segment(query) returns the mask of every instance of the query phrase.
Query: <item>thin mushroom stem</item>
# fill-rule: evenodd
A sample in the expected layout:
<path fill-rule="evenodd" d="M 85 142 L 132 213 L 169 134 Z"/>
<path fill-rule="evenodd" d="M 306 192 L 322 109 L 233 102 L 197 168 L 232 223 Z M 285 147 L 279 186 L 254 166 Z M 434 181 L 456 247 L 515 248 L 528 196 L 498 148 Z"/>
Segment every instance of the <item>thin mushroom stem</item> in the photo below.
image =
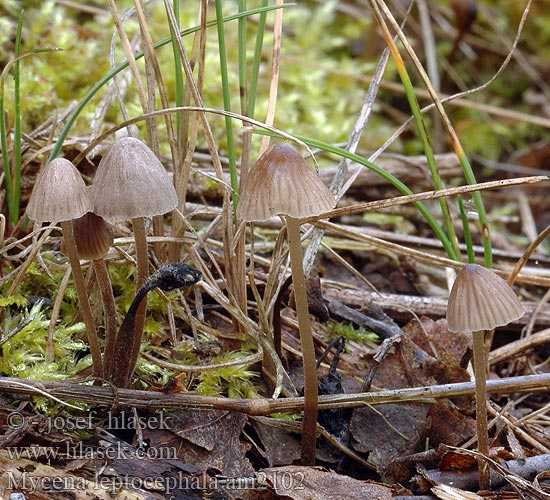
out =
<path fill-rule="evenodd" d="M 136 290 L 138 291 L 145 282 L 148 276 L 148 265 L 147 244 L 145 226 L 145 217 L 132 218 L 136 251 L 137 273 L 136 280 Z M 147 304 L 146 295 L 139 306 L 135 315 L 135 332 L 129 356 L 130 378 L 137 361 L 139 354 L 145 321 L 146 308 Z M 125 380 L 125 386 L 129 384 L 130 380 Z"/>
<path fill-rule="evenodd" d="M 475 397 L 476 403 L 476 419 L 478 448 L 479 454 L 489 457 L 488 429 L 487 416 L 487 400 L 486 379 L 487 359 L 485 345 L 485 331 L 481 330 L 473 332 L 473 351 L 476 391 Z M 488 490 L 490 486 L 489 469 L 486 461 L 482 459 L 478 459 L 479 480 L 479 486 L 481 490 Z"/>
<path fill-rule="evenodd" d="M 86 329 L 89 346 L 92 359 L 94 376 L 101 378 L 103 373 L 101 354 L 98 338 L 93 318 L 79 259 L 71 221 L 64 221 L 60 223 L 63 233 L 77 293 L 80 308 Z"/>
<path fill-rule="evenodd" d="M 111 283 L 107 266 L 103 258 L 92 260 L 92 262 L 102 299 L 105 327 L 105 340 L 103 364 L 104 378 L 109 379 L 111 372 L 114 346 L 116 335 L 116 307 Z"/>
<path fill-rule="evenodd" d="M 317 416 L 318 408 L 318 390 L 315 352 L 308 306 L 302 260 L 302 255 L 299 220 L 287 215 L 286 220 L 292 276 L 303 358 L 304 382 L 304 395 L 305 401 L 302 428 L 302 442 L 301 459 L 302 465 L 313 465 L 315 461 Z"/>

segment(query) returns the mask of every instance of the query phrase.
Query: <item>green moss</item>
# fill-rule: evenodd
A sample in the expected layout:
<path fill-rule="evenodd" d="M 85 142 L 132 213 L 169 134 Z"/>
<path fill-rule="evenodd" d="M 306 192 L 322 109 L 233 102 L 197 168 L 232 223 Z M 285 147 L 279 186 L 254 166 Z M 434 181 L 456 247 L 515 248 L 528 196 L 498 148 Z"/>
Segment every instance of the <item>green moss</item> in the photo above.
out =
<path fill-rule="evenodd" d="M 3 344 L 0 356 L 0 371 L 4 376 L 8 376 L 41 380 L 61 380 L 71 378 L 91 363 L 89 357 L 77 361 L 75 354 L 85 349 L 84 341 L 75 340 L 75 336 L 84 330 L 82 322 L 69 326 L 62 323 L 56 326 L 54 334 L 54 362 L 46 361 L 45 354 L 50 321 L 42 307 L 41 301 L 30 309 L 19 312 L 8 309 L 4 311 L 3 328 L 7 333 L 30 317 L 34 317 L 28 324 Z"/>
<path fill-rule="evenodd" d="M 248 369 L 246 365 L 233 365 L 215 369 L 211 369 L 201 372 L 197 377 L 198 383 L 194 390 L 196 393 L 207 396 L 217 396 L 226 395 L 230 398 L 255 398 L 259 396 L 256 388 L 252 380 L 258 374 Z M 247 353 L 242 351 L 228 353 L 217 357 L 211 360 L 211 363 L 221 363 L 238 359 L 243 357 Z"/>
<path fill-rule="evenodd" d="M 330 321 L 327 325 L 330 332 L 335 336 L 342 336 L 348 340 L 353 340 L 362 343 L 375 342 L 380 338 L 374 333 L 368 331 L 362 327 L 358 328 L 351 323 L 347 323 Z"/>

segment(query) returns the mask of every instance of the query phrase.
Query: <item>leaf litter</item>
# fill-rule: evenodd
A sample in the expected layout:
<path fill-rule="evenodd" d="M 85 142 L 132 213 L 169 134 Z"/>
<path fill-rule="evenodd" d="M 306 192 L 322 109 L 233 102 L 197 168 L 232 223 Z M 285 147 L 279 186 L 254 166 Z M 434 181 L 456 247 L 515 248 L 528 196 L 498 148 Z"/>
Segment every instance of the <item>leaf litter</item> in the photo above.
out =
<path fill-rule="evenodd" d="M 247 311 L 259 332 L 235 328 L 236 317 L 219 284 L 226 268 L 222 226 L 214 224 L 226 194 L 222 184 L 207 181 L 214 170 L 210 157 L 199 152 L 188 189 L 188 217 L 205 236 L 188 235 L 188 250 L 204 267 L 207 285 L 191 293 L 159 296 L 151 301 L 148 346 L 137 370 L 134 410 L 117 408 L 117 391 L 97 406 L 81 401 L 76 384 L 69 399 L 83 409 L 72 413 L 58 402 L 8 389 L 1 396 L 0 493 L 24 492 L 27 499 L 58 498 L 195 498 L 292 499 L 421 497 L 433 492 L 440 498 L 469 498 L 477 488 L 476 457 L 464 453 L 475 446 L 473 392 L 453 397 L 421 397 L 414 401 L 354 405 L 321 410 L 318 418 L 321 425 L 316 467 L 300 467 L 300 405 L 268 416 L 216 409 L 216 399 L 230 396 L 269 398 L 280 382 L 265 349 L 252 365 L 238 365 L 240 357 L 252 354 L 262 342 L 264 316 L 271 303 L 259 301 Z M 437 387 L 470 381 L 471 340 L 465 333 L 449 335 L 440 305 L 448 294 L 447 275 L 434 256 L 442 256 L 427 224 L 410 205 L 381 210 L 382 217 L 341 214 L 334 220 L 341 231 L 327 231 L 313 274 L 318 280 L 307 289 L 331 320 L 349 322 L 336 333 L 319 310 L 313 327 L 318 359 L 339 336 L 318 370 L 322 396 L 419 387 Z M 492 410 L 490 464 L 494 492 L 478 492 L 482 498 L 548 498 L 549 441 L 547 411 L 549 406 L 547 384 L 524 392 L 521 386 L 492 396 L 488 406 Z M 47 237 L 37 258 L 41 266 L 16 294 L 10 287 L 17 270 L 24 276 L 27 254 L 35 244 L 17 227 L 2 241 L 4 318 L 12 317 L 10 346 L 22 359 L 18 366 L 7 366 L 2 375 L 9 378 L 28 365 L 46 379 L 54 370 L 41 361 L 43 329 L 25 324 L 24 296 L 43 294 L 45 301 L 55 297 L 65 264 L 58 254 L 59 238 L 55 233 Z M 546 372 L 548 322 L 541 297 L 549 282 L 541 267 L 549 262 L 542 250 L 517 279 L 527 306 L 530 335 L 522 339 L 519 329 L 528 323 L 518 321 L 496 334 L 494 352 L 514 344 L 490 366 L 490 377 L 503 378 Z M 525 247 L 522 233 L 526 208 L 534 216 L 535 233 L 547 225 L 548 201 L 539 185 L 518 187 L 518 195 L 505 189 L 486 193 L 499 267 L 508 271 Z M 291 292 L 281 296 L 281 328 L 283 352 L 282 399 L 298 396 L 303 385 L 299 337 Z M 285 250 L 274 241 L 281 224 L 277 220 L 257 225 L 262 241 L 256 241 L 255 265 L 250 274 L 261 297 L 276 296 L 271 288 L 285 275 L 274 263 Z M 123 282 L 133 280 L 128 226 L 119 224 L 110 260 L 115 291 L 125 310 L 132 299 Z M 201 383 L 201 393 L 213 397 L 211 408 L 153 411 L 147 408 L 147 391 L 166 395 L 194 392 Z M 393 155 L 385 168 L 419 190 L 432 190 L 423 156 Z M 369 175 L 359 175 L 341 202 L 342 206 L 395 197 L 397 191 Z M 422 250 L 427 258 L 349 238 L 344 230 L 351 227 L 353 231 Z M 547 145 L 533 145 L 516 163 L 544 174 Z M 76 378 L 89 375 L 89 365 L 82 366 L 86 353 L 71 366 L 63 354 L 64 378 L 69 388 Z M 451 183 L 460 173 L 454 154 L 438 157 L 445 180 Z M 33 152 L 47 141 L 41 135 L 38 142 L 29 142 L 29 161 L 24 176 L 28 187 L 34 185 Z M 171 372 L 161 369 L 174 361 L 184 366 L 208 366 L 209 379 L 198 371 Z M 92 157 L 78 166 L 85 177 L 91 178 L 101 157 Z M 66 157 L 75 157 L 82 151 L 77 138 L 63 150 Z M 379 335 L 379 345 L 356 335 L 360 328 Z M 472 223 L 474 247 L 478 254 L 482 235 Z M 333 165 L 321 171 L 327 185 L 334 175 Z M 74 314 L 76 301 L 70 288 L 67 294 Z M 173 325 L 167 315 L 165 305 L 171 303 Z M 39 482 L 24 483 L 32 477 L 44 478 Z M 536 344 L 524 340 L 538 335 Z M 497 176 L 488 174 L 482 180 L 494 180 Z"/>

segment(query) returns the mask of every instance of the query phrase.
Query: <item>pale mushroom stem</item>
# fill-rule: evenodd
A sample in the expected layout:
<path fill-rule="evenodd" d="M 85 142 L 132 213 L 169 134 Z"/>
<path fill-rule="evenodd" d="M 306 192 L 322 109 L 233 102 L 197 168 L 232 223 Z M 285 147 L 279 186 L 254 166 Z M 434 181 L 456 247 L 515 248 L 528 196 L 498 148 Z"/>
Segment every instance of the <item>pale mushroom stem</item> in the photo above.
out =
<path fill-rule="evenodd" d="M 318 407 L 318 390 L 315 352 L 308 306 L 302 260 L 302 255 L 300 231 L 300 224 L 298 219 L 287 216 L 286 221 L 292 277 L 298 322 L 302 349 L 304 378 L 304 411 L 302 425 L 302 440 L 301 461 L 302 465 L 313 465 L 315 461 L 317 413 Z"/>
<path fill-rule="evenodd" d="M 136 292 L 142 287 L 148 276 L 148 265 L 147 244 L 145 226 L 145 218 L 139 217 L 132 219 L 136 249 L 137 277 L 136 275 Z M 128 347 L 130 351 L 129 362 L 128 379 L 126 382 L 126 387 L 130 383 L 139 355 L 145 320 L 147 301 L 145 296 L 139 307 L 135 316 L 135 322 L 134 337 L 132 345 Z"/>
<path fill-rule="evenodd" d="M 489 457 L 488 429 L 487 416 L 487 405 L 486 375 L 487 359 L 485 345 L 485 330 L 473 332 L 473 350 L 476 392 L 476 419 L 478 448 L 479 454 Z M 490 486 L 489 477 L 489 471 L 486 460 L 478 459 L 479 481 L 479 488 L 482 490 L 488 490 Z"/>
<path fill-rule="evenodd" d="M 105 325 L 105 342 L 103 364 L 104 379 L 109 380 L 112 366 L 112 360 L 114 349 L 114 345 L 116 337 L 116 307 L 111 283 L 107 266 L 103 258 L 92 260 L 102 299 Z"/>
<path fill-rule="evenodd" d="M 94 377 L 102 378 L 103 374 L 101 354 L 98 338 L 93 318 L 79 259 L 71 221 L 64 221 L 60 223 L 63 233 L 77 293 L 80 308 L 86 329 L 89 346 L 92 359 Z"/>

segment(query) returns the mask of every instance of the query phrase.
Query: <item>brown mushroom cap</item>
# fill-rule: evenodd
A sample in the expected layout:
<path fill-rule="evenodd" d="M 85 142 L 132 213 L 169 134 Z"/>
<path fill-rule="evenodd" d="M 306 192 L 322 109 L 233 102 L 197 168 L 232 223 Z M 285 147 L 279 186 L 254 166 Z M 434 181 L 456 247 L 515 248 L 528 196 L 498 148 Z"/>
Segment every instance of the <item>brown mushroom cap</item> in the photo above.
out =
<path fill-rule="evenodd" d="M 273 146 L 264 153 L 256 162 L 250 170 L 242 187 L 237 212 L 238 217 L 246 221 L 261 221 L 277 215 L 286 215 L 296 218 L 300 218 L 318 215 L 332 209 L 335 204 L 335 199 L 332 193 L 322 182 L 317 174 L 302 157 L 295 148 L 284 142 Z"/>
<path fill-rule="evenodd" d="M 80 259 L 93 260 L 102 258 L 106 254 L 113 243 L 114 239 L 112 227 L 101 217 L 89 211 L 83 216 L 72 221 L 73 231 L 78 253 Z"/>
<path fill-rule="evenodd" d="M 32 194 L 27 207 L 27 213 L 30 219 L 40 222 L 57 222 L 68 221 L 80 217 L 92 209 L 92 204 L 88 194 L 86 186 L 80 174 L 76 168 L 69 160 L 62 158 L 54 158 L 47 166 L 37 183 Z"/>
<path fill-rule="evenodd" d="M 505 280 L 490 270 L 476 264 L 469 264 L 464 267 L 458 275 L 452 288 L 448 301 L 447 315 L 448 329 L 452 332 L 470 332 L 484 330 L 490 330 L 507 324 L 523 316 L 525 312 L 517 296 Z"/>
<path fill-rule="evenodd" d="M 120 219 L 146 217 L 164 214 L 174 209 L 178 202 L 177 195 L 169 174 L 150 148 L 140 140 L 132 137 L 124 137 L 116 140 L 101 160 L 95 175 L 94 181 L 90 190 L 90 197 L 94 205 L 94 213 L 108 219 Z"/>

